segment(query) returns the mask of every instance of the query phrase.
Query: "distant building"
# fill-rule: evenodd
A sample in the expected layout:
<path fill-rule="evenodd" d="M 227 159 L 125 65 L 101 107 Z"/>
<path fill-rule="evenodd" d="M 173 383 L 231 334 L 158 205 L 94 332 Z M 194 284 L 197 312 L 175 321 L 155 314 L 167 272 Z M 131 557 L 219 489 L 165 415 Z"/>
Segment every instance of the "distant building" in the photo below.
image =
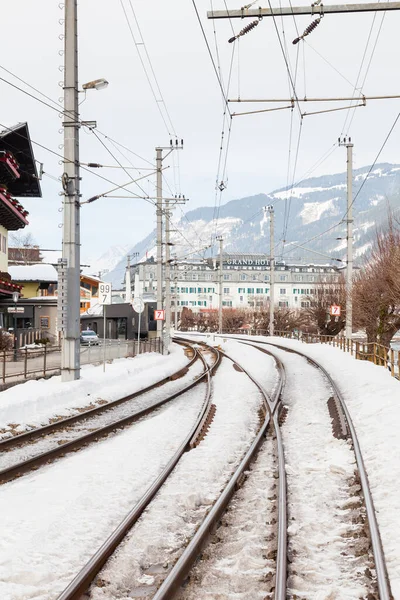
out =
<path fill-rule="evenodd" d="M 270 283 L 269 256 L 261 254 L 225 254 L 223 258 L 222 279 L 222 306 L 228 308 L 261 307 L 270 301 Z M 181 308 L 187 307 L 197 312 L 207 309 L 215 309 L 219 307 L 219 257 L 213 259 L 185 261 L 181 261 L 171 269 L 171 307 L 177 306 L 179 313 Z M 274 284 L 275 304 L 280 307 L 303 308 L 309 305 L 309 296 L 313 295 L 316 286 L 321 282 L 334 283 L 338 281 L 340 273 L 336 267 L 331 265 L 305 264 L 287 264 L 283 262 L 277 262 L 274 271 Z M 149 294 L 154 296 L 157 292 L 156 265 L 152 260 L 134 265 L 131 269 L 131 279 L 134 284 L 134 293 L 145 297 Z"/>

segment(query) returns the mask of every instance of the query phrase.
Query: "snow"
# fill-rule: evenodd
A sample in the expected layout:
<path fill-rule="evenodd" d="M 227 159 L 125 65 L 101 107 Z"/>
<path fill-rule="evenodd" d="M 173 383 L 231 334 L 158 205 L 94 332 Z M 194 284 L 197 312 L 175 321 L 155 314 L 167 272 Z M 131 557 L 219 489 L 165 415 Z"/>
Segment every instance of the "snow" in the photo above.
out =
<path fill-rule="evenodd" d="M 328 345 L 314 344 L 303 344 L 297 341 L 273 337 L 273 342 L 296 349 L 321 363 L 327 370 L 338 384 L 346 402 L 356 430 L 369 479 L 393 594 L 394 598 L 400 598 L 400 497 L 398 489 L 399 476 L 400 438 L 398 434 L 400 423 L 400 382 L 391 377 L 389 371 L 366 361 L 355 360 L 350 355 Z"/>
<path fill-rule="evenodd" d="M 300 213 L 304 226 L 320 219 L 322 215 L 326 212 L 330 212 L 330 214 L 334 214 L 335 210 L 334 201 L 336 199 L 331 199 L 324 202 L 319 202 L 305 203 L 304 207 Z"/>
<path fill-rule="evenodd" d="M 328 187 L 295 187 L 279 192 L 273 193 L 272 196 L 281 199 L 286 199 L 292 197 L 300 197 L 307 194 L 318 192 L 324 192 L 335 189 L 343 189 L 347 186 L 344 184 L 341 184 Z"/>
<path fill-rule="evenodd" d="M 9 266 L 8 271 L 11 277 L 15 281 L 33 281 L 54 282 L 58 282 L 58 273 L 54 266 L 49 264 L 37 264 L 33 265 L 29 265 Z"/>
<path fill-rule="evenodd" d="M 61 382 L 61 376 L 55 376 L 48 380 L 32 380 L 4 391 L 0 392 L 0 437 L 9 437 L 11 431 L 22 431 L 33 427 L 47 424 L 51 418 L 58 416 L 70 416 L 77 413 L 78 409 L 97 403 L 101 400 L 111 401 L 139 390 L 173 373 L 188 362 L 181 348 L 172 345 L 168 356 L 152 353 L 143 354 L 134 358 L 118 359 L 107 365 L 105 374 L 102 366 L 83 366 L 81 370 L 81 379 L 73 382 Z"/>
<path fill-rule="evenodd" d="M 147 588 L 147 595 L 151 592 L 155 579 L 151 568 L 157 565 L 173 564 L 219 494 L 229 476 L 233 472 L 250 445 L 256 433 L 258 420 L 257 410 L 260 405 L 260 394 L 244 373 L 235 370 L 230 361 L 224 360 L 213 379 L 213 402 L 216 406 L 216 414 L 206 437 L 194 450 L 185 454 L 170 477 L 146 512 L 146 517 L 141 518 L 99 575 L 102 583 L 101 588 L 94 584 L 91 588 L 91 600 L 105 600 L 134 597 L 134 590 L 143 587 Z M 241 363 L 254 364 L 259 351 L 244 346 L 240 348 Z M 263 377 L 265 381 L 274 380 L 274 369 L 272 359 L 263 354 Z M 234 343 L 228 342 L 224 347 L 230 350 Z"/>
<path fill-rule="evenodd" d="M 205 396 L 193 390 L 160 410 L 154 416 L 144 419 L 127 429 L 25 477 L 0 486 L 0 596 L 2 600 L 54 600 L 118 525 L 161 471 L 189 432 Z"/>
<path fill-rule="evenodd" d="M 367 243 L 354 250 L 354 258 L 357 258 L 361 256 L 367 252 L 371 249 L 373 244 L 370 242 Z"/>

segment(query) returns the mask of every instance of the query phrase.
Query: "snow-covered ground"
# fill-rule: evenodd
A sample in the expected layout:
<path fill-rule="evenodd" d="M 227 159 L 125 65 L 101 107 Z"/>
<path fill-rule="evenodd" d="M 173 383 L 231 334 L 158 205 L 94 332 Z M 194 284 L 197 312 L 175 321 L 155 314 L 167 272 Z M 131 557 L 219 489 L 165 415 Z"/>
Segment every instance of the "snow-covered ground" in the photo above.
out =
<path fill-rule="evenodd" d="M 363 574 L 371 565 L 368 553 L 368 541 L 363 530 L 358 489 L 355 483 L 355 458 L 349 442 L 334 438 L 327 402 L 332 393 L 325 377 L 301 357 L 278 350 L 273 350 L 285 365 L 287 378 L 283 397 L 288 409 L 288 415 L 282 427 L 288 490 L 288 557 L 288 598 L 308 599 L 312 598 L 350 600 L 367 597 L 368 592 L 373 591 L 371 581 Z"/>
<path fill-rule="evenodd" d="M 233 498 L 202 558 L 191 571 L 189 581 L 177 596 L 177 600 L 226 600 L 231 597 L 237 600 L 268 600 L 273 598 L 273 590 L 275 586 L 276 557 L 277 481 L 275 442 L 270 434 L 251 468 L 244 484 Z"/>
<path fill-rule="evenodd" d="M 106 539 L 134 505 L 157 476 L 189 432 L 204 400 L 205 385 L 190 391 L 158 411 L 154 416 L 146 418 L 120 433 L 67 457 L 34 473 L 0 486 L 0 600 L 54 600 Z"/>
<path fill-rule="evenodd" d="M 56 447 L 81 437 L 91 432 L 150 407 L 182 389 L 203 373 L 203 365 L 201 361 L 197 361 L 186 375 L 174 381 L 170 381 L 163 385 L 106 411 L 75 423 L 64 428 L 4 452 L 0 453 L 0 470 L 7 468 L 48 451 Z"/>
<path fill-rule="evenodd" d="M 102 401 L 111 401 L 140 390 L 168 376 L 187 364 L 188 360 L 184 355 L 182 348 L 172 344 L 169 355 L 165 356 L 155 353 L 143 354 L 134 358 L 118 359 L 108 366 L 103 374 L 103 366 L 84 366 L 81 370 L 81 379 L 73 382 L 62 383 L 59 376 L 46 380 L 33 380 L 0 392 L 0 439 L 31 428 L 47 424 L 51 419 L 62 416 L 67 417 L 78 413 L 79 409 L 93 407 Z"/>
<path fill-rule="evenodd" d="M 258 423 L 258 411 L 261 401 L 260 393 L 244 373 L 236 371 L 230 361 L 224 359 L 213 380 L 213 402 L 216 406 L 216 413 L 208 433 L 200 445 L 184 456 L 149 508 L 102 571 L 91 588 L 90 598 L 94 600 L 106 600 L 135 597 L 141 589 L 145 596 L 152 593 L 165 574 L 165 569 L 173 565 L 224 486 L 229 476 L 233 472 L 254 439 Z M 268 382 L 274 379 L 274 361 L 263 354 L 264 379 Z M 254 363 L 258 350 L 243 347 L 240 352 L 242 365 Z"/>
<path fill-rule="evenodd" d="M 257 339 L 296 349 L 321 363 L 327 370 L 338 385 L 345 399 L 356 430 L 368 475 L 387 565 L 393 595 L 396 600 L 400 599 L 400 495 L 399 490 L 400 468 L 400 382 L 391 377 L 389 371 L 384 368 L 365 361 L 356 360 L 348 354 L 337 348 L 322 344 L 303 344 L 295 340 L 261 337 Z"/>

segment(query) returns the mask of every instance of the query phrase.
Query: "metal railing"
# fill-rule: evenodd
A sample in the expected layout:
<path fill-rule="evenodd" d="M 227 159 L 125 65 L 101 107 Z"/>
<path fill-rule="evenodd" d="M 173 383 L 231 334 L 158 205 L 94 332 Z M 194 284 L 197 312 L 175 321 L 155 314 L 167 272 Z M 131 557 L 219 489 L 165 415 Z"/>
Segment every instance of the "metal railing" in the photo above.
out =
<path fill-rule="evenodd" d="M 59 373 L 61 368 L 61 350 L 59 346 L 52 346 L 44 345 L 36 348 L 28 347 L 20 349 L 0 352 L 1 367 L 0 372 L 2 387 L 33 378 L 46 377 Z M 102 339 L 97 345 L 81 345 L 81 365 L 102 363 L 104 359 L 109 362 L 115 359 L 137 356 L 137 340 L 118 340 L 106 339 L 105 348 Z M 140 354 L 151 352 L 163 353 L 163 342 L 158 338 L 140 341 Z"/>

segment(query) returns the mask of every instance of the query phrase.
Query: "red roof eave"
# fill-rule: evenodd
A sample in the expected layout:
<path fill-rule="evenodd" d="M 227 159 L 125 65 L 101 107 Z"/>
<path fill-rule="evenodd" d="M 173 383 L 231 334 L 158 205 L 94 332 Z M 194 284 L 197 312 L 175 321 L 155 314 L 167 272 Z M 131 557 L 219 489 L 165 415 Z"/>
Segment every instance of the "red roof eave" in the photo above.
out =
<path fill-rule="evenodd" d="M 12 293 L 16 291 L 20 292 L 21 291 L 23 287 L 22 285 L 18 285 L 9 281 L 1 279 L 0 280 L 0 293 L 6 294 L 8 295 L 12 295 Z"/>
<path fill-rule="evenodd" d="M 29 225 L 28 221 L 25 215 L 29 214 L 27 210 L 26 212 L 18 201 L 12 199 L 10 195 L 4 188 L 0 187 L 0 199 L 8 209 L 24 223 L 24 225 Z M 22 210 L 19 209 L 20 206 Z M 14 204 L 15 201 L 15 206 Z"/>

